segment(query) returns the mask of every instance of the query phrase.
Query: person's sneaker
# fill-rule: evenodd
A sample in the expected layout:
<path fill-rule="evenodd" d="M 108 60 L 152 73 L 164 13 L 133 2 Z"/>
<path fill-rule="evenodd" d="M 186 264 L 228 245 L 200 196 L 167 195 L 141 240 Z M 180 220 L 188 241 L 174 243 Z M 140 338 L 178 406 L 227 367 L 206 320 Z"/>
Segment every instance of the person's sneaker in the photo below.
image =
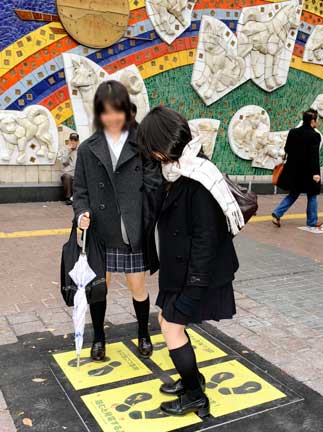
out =
<path fill-rule="evenodd" d="M 314 229 L 323 230 L 323 222 L 319 222 L 315 225 L 311 226 L 308 225 L 308 228 L 314 228 L 312 229 L 316 230 Z"/>
<path fill-rule="evenodd" d="M 65 204 L 68 205 L 72 205 L 73 203 L 72 199 L 66 199 Z"/>
<path fill-rule="evenodd" d="M 272 213 L 272 222 L 275 226 L 280 227 L 281 227 L 281 221 L 279 217 L 274 213 Z"/>

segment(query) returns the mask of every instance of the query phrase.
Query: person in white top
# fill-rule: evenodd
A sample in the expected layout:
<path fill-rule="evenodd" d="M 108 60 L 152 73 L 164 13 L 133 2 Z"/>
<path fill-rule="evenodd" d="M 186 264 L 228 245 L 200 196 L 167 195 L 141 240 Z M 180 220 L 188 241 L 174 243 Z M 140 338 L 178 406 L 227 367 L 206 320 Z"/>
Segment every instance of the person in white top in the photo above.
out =
<path fill-rule="evenodd" d="M 143 160 L 138 148 L 129 95 L 125 87 L 119 82 L 111 80 L 103 83 L 98 87 L 94 101 L 94 123 L 97 131 L 80 146 L 75 173 L 73 207 L 80 229 L 90 229 L 89 235 L 94 234 L 99 241 L 104 244 L 106 251 L 106 280 L 109 287 L 112 273 L 124 273 L 133 298 L 133 303 L 138 322 L 138 349 L 141 357 L 150 357 L 153 349 L 148 330 L 150 304 L 148 292 L 145 283 L 145 272 L 148 268 L 143 251 L 144 242 L 143 217 L 143 198 L 144 174 Z M 91 355 L 94 360 L 105 360 L 105 344 L 104 321 L 106 306 L 106 300 L 90 304 L 94 333 Z"/>

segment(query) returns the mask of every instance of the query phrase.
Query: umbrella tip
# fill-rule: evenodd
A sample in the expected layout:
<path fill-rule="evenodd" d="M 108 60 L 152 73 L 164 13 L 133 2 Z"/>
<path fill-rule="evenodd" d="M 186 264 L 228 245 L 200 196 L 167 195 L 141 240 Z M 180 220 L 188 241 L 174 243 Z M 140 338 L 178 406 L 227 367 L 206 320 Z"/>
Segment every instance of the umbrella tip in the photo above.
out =
<path fill-rule="evenodd" d="M 80 355 L 77 355 L 77 368 L 79 371 L 80 365 Z"/>

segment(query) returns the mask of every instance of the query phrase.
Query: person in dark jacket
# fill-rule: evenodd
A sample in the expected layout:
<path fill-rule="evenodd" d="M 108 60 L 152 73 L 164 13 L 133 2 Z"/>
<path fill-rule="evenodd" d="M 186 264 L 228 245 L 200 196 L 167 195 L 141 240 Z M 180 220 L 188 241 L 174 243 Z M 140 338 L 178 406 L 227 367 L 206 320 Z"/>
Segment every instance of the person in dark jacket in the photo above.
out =
<path fill-rule="evenodd" d="M 275 209 L 272 215 L 274 224 L 279 227 L 281 226 L 281 218 L 295 202 L 299 197 L 301 193 L 307 193 L 307 226 L 312 227 L 321 227 L 322 223 L 318 222 L 318 204 L 317 195 L 320 194 L 321 183 L 320 168 L 320 150 L 321 136 L 315 129 L 318 125 L 318 111 L 310 109 L 303 113 L 303 123 L 300 127 L 290 130 L 285 147 L 285 151 L 287 159 L 277 185 L 282 189 L 290 192 Z"/>
<path fill-rule="evenodd" d="M 161 409 L 171 415 L 183 415 L 190 412 L 196 412 L 203 417 L 209 414 L 209 402 L 205 392 L 205 379 L 198 371 L 195 354 L 185 327 L 190 323 L 199 323 L 205 320 L 231 319 L 236 312 L 233 285 L 234 275 L 238 268 L 238 261 L 228 224 L 228 220 L 213 194 L 201 182 L 185 176 L 183 153 L 187 154 L 187 150 L 192 139 L 188 123 L 184 117 L 167 107 L 157 107 L 148 114 L 139 126 L 138 133 L 138 143 L 143 149 L 146 155 L 161 162 L 164 183 L 154 193 L 155 198 L 149 208 L 153 209 L 146 219 L 147 223 L 147 245 L 151 271 L 156 271 L 159 267 L 159 292 L 156 304 L 160 307 L 159 322 L 173 362 L 181 378 L 174 383 L 161 385 L 161 392 L 179 398 L 162 403 Z M 211 169 L 218 170 L 201 152 L 195 149 L 197 156 L 194 161 L 200 166 L 205 164 Z M 173 176 L 170 172 L 177 167 L 182 174 Z"/>
<path fill-rule="evenodd" d="M 153 350 L 148 330 L 148 324 L 150 304 L 149 297 L 145 284 L 145 272 L 148 268 L 143 255 L 142 198 L 142 191 L 144 179 L 142 158 L 137 146 L 135 129 L 132 125 L 131 102 L 126 88 L 118 81 L 106 81 L 98 87 L 94 100 L 94 120 L 96 131 L 93 135 L 80 145 L 74 179 L 74 198 L 73 205 L 76 218 L 81 229 L 87 229 L 90 224 L 96 235 L 106 248 L 106 281 L 109 286 L 112 273 L 125 273 L 127 282 L 133 297 L 133 303 L 138 321 L 138 347 L 141 357 L 149 357 Z M 104 320 L 107 301 L 91 304 L 90 309 L 94 330 L 94 339 L 90 356 L 95 360 L 105 360 L 105 350 Z"/>

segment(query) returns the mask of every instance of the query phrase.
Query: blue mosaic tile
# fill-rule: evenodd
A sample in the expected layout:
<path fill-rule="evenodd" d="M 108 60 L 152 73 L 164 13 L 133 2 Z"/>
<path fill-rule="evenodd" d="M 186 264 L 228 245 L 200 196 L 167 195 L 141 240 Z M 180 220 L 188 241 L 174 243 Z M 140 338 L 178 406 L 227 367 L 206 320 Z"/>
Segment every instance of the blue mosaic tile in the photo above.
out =
<path fill-rule="evenodd" d="M 0 50 L 1 50 L 27 34 L 40 27 L 45 24 L 43 22 L 29 21 L 23 21 L 18 17 L 14 11 L 14 9 L 20 9 L 31 10 L 49 13 L 57 13 L 55 0 L 48 0 L 45 2 L 41 0 L 1 0 L 0 19 Z"/>

